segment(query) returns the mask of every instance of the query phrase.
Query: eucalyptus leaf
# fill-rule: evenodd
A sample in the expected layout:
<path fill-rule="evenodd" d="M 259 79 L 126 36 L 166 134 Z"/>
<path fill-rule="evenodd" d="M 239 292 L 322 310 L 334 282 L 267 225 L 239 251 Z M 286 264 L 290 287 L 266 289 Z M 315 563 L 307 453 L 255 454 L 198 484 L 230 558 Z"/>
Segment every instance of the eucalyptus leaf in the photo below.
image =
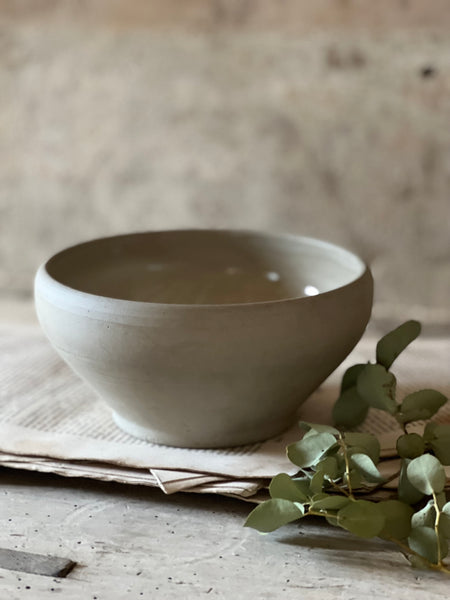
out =
<path fill-rule="evenodd" d="M 449 514 L 441 513 L 439 523 L 439 529 L 443 536 L 448 539 L 450 538 L 450 516 Z"/>
<path fill-rule="evenodd" d="M 321 471 L 317 471 L 313 476 L 311 479 L 310 485 L 310 489 L 312 494 L 317 494 L 321 492 L 322 492 L 323 488 L 324 480 L 324 473 Z"/>
<path fill-rule="evenodd" d="M 331 434 L 326 432 L 308 436 L 297 442 L 292 444 L 287 447 L 287 454 L 290 461 L 301 468 L 306 468 L 311 466 L 317 462 L 324 454 L 324 453 L 336 443 L 335 437 Z"/>
<path fill-rule="evenodd" d="M 249 515 L 244 526 L 253 528 L 261 532 L 266 533 L 273 531 L 288 523 L 303 517 L 304 511 L 299 503 L 295 503 L 285 499 L 277 499 L 273 498 L 258 505 Z"/>
<path fill-rule="evenodd" d="M 436 564 L 438 560 L 438 540 L 434 528 L 430 527 L 423 526 L 419 527 L 413 527 L 408 538 L 408 544 L 410 548 L 429 561 L 434 564 Z"/>
<path fill-rule="evenodd" d="M 429 495 L 440 492 L 444 489 L 446 481 L 446 475 L 443 467 L 437 458 L 429 454 L 425 454 L 412 460 L 407 467 L 407 476 L 412 485 L 424 494 Z"/>
<path fill-rule="evenodd" d="M 343 474 L 340 471 L 337 458 L 334 456 L 326 456 L 315 465 L 315 470 L 323 473 L 328 479 L 332 480 L 336 479 Z"/>
<path fill-rule="evenodd" d="M 450 436 L 442 436 L 434 440 L 429 443 L 430 448 L 441 463 L 446 466 L 450 465 Z"/>
<path fill-rule="evenodd" d="M 360 374 L 365 367 L 367 363 L 363 363 L 361 364 L 356 364 L 348 368 L 345 372 L 342 379 L 341 384 L 340 394 L 351 388 L 356 386 L 357 379 Z"/>
<path fill-rule="evenodd" d="M 404 323 L 380 339 L 376 348 L 376 362 L 388 369 L 389 369 L 395 360 L 404 349 L 413 341 L 417 338 L 421 331 L 421 324 L 417 321 L 411 320 Z"/>
<path fill-rule="evenodd" d="M 413 508 L 409 505 L 398 500 L 387 500 L 377 504 L 384 515 L 385 519 L 385 524 L 383 530 L 379 533 L 380 537 L 389 538 L 391 537 L 398 540 L 402 540 L 407 538 L 411 529 L 411 518 L 414 513 Z"/>
<path fill-rule="evenodd" d="M 450 437 L 450 424 L 444 423 L 438 423 L 434 421 L 431 421 L 426 424 L 423 436 L 426 441 L 432 440 L 433 439 L 437 439 L 445 437 Z"/>
<path fill-rule="evenodd" d="M 450 539 L 450 502 L 446 502 L 443 506 L 441 510 L 439 525 L 439 528 L 443 535 L 448 539 Z"/>
<path fill-rule="evenodd" d="M 328 495 L 324 498 L 320 499 L 314 501 L 311 505 L 312 509 L 317 510 L 329 511 L 330 510 L 339 510 L 344 507 L 353 501 L 346 496 L 340 495 Z"/>
<path fill-rule="evenodd" d="M 394 375 L 386 370 L 384 366 L 377 364 L 367 364 L 360 374 L 357 383 L 357 392 L 371 407 L 386 411 L 393 415 L 396 413 L 398 408 L 395 400 L 396 384 L 396 379 Z"/>
<path fill-rule="evenodd" d="M 378 536 L 384 527 L 386 519 L 380 507 L 375 503 L 365 500 L 356 500 L 351 502 L 338 511 L 338 525 L 360 537 L 368 538 Z"/>
<path fill-rule="evenodd" d="M 310 494 L 310 477 L 307 477 L 304 476 L 300 477 L 293 477 L 291 478 L 299 490 L 300 493 L 305 497 L 309 498 Z"/>
<path fill-rule="evenodd" d="M 269 491 L 271 498 L 279 498 L 302 503 L 307 502 L 308 497 L 304 492 L 301 485 L 300 485 L 295 481 L 286 473 L 280 473 L 273 478 L 269 487 Z M 309 487 L 309 481 L 308 483 L 308 489 Z"/>
<path fill-rule="evenodd" d="M 445 504 L 446 504 L 447 500 L 445 489 L 442 492 L 435 494 L 436 501 L 439 511 L 441 511 Z"/>
<path fill-rule="evenodd" d="M 332 410 L 332 417 L 333 421 L 337 426 L 347 428 L 352 428 L 356 427 L 364 421 L 368 414 L 369 406 L 367 402 L 359 395 L 355 386 L 343 391 L 335 403 Z"/>
<path fill-rule="evenodd" d="M 419 420 L 425 420 L 429 419 L 436 414 L 441 407 L 447 402 L 447 398 L 441 393 L 435 390 L 429 389 L 424 389 L 410 394 L 403 399 L 400 409 L 400 413 L 397 418 L 403 423 Z"/>
<path fill-rule="evenodd" d="M 344 434 L 344 440 L 347 446 L 352 447 L 364 448 L 366 454 L 368 454 L 374 463 L 378 463 L 380 454 L 380 443 L 378 439 L 374 435 L 369 433 L 353 432 L 348 432 Z"/>
<path fill-rule="evenodd" d="M 303 421 L 300 421 L 299 424 L 300 428 L 306 430 L 307 432 L 311 431 L 317 433 L 325 433 L 323 432 L 329 433 L 333 435 L 338 436 L 340 433 L 336 428 L 329 425 L 323 424 L 312 423 Z"/>
<path fill-rule="evenodd" d="M 425 443 L 423 439 L 419 434 L 415 433 L 408 433 L 400 436 L 397 440 L 396 446 L 398 455 L 403 458 L 408 458 L 412 459 L 422 455 L 425 449 Z"/>
<path fill-rule="evenodd" d="M 413 528 L 422 527 L 434 527 L 436 516 L 436 512 L 433 499 L 431 499 L 422 509 L 414 513 L 411 520 L 411 524 Z"/>
<path fill-rule="evenodd" d="M 354 469 L 351 469 L 349 475 L 349 479 L 345 473 L 343 479 L 345 485 L 350 485 L 353 490 L 363 487 L 364 480 L 361 474 L 358 470 Z"/>
<path fill-rule="evenodd" d="M 404 459 L 403 458 L 399 477 L 398 490 L 398 494 L 399 500 L 411 505 L 416 505 L 423 497 L 425 495 L 412 485 L 412 484 L 409 480 L 407 474 L 407 468 L 411 460 L 409 459 Z"/>
<path fill-rule="evenodd" d="M 379 483 L 383 481 L 383 478 L 371 458 L 367 454 L 355 453 L 357 454 L 352 454 L 349 458 L 350 465 L 356 470 L 357 470 L 364 480 L 370 483 Z"/>

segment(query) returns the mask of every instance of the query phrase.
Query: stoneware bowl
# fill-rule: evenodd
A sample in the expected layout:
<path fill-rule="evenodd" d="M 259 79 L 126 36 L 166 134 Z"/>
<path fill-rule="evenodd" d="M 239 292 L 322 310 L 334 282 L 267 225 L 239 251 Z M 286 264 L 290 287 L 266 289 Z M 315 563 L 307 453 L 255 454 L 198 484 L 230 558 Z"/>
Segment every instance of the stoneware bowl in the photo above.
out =
<path fill-rule="evenodd" d="M 40 323 L 57 352 L 111 407 L 116 424 L 128 433 L 152 442 L 185 447 L 217 447 L 250 443 L 276 435 L 291 424 L 299 406 L 341 362 L 360 339 L 368 321 L 372 307 L 373 283 L 369 268 L 354 254 L 330 243 L 303 237 L 236 231 L 210 230 L 180 230 L 139 233 L 94 240 L 61 251 L 39 268 L 35 282 L 35 302 Z"/>

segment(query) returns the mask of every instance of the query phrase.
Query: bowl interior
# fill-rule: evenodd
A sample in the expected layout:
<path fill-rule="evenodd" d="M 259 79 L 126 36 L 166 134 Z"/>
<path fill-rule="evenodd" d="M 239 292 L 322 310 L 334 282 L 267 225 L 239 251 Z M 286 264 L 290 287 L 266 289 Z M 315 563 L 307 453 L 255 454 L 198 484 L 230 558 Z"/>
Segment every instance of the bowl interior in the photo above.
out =
<path fill-rule="evenodd" d="M 335 245 L 313 239 L 286 235 L 276 235 L 229 231 L 180 230 L 174 231 L 140 233 L 101 239 L 77 245 L 61 252 L 48 261 L 45 269 L 53 279 L 74 289 L 104 297 L 145 302 L 176 304 L 228 304 L 270 301 L 314 295 L 332 290 L 352 282 L 364 273 L 365 265 L 357 256 Z"/>

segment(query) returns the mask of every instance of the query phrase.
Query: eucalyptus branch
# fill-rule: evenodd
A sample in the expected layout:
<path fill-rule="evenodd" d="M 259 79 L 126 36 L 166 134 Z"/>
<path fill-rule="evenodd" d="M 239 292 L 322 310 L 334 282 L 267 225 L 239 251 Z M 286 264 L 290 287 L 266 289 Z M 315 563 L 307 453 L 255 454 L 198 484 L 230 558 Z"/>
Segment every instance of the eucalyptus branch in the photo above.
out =
<path fill-rule="evenodd" d="M 409 321 L 385 336 L 377 343 L 375 363 L 355 365 L 346 371 L 342 380 L 341 393 L 334 406 L 333 415 L 337 427 L 344 428 L 346 432 L 329 425 L 302 423 L 302 429 L 307 431 L 303 438 L 287 447 L 287 456 L 300 470 L 303 476 L 292 478 L 284 472 L 274 477 L 269 488 L 271 499 L 257 506 L 249 515 L 246 525 L 264 532 L 272 531 L 283 525 L 311 515 L 327 518 L 328 522 L 363 538 L 379 537 L 392 542 L 410 559 L 411 564 L 431 569 L 450 576 L 450 567 L 442 561 L 447 554 L 450 538 L 450 502 L 445 503 L 446 474 L 443 465 L 450 465 L 450 425 L 439 424 L 428 421 L 423 434 L 409 433 L 409 425 L 415 421 L 431 419 L 447 400 L 440 392 L 428 389 L 415 392 L 398 401 L 396 397 L 396 379 L 390 370 L 395 359 L 420 333 L 420 323 Z M 387 412 L 397 420 L 403 430 L 396 443 L 398 455 L 402 460 L 401 470 L 384 479 L 377 467 L 380 453 L 380 443 L 373 434 L 351 431 L 364 419 L 371 407 Z M 374 493 L 398 477 L 399 484 L 396 496 L 377 502 L 373 500 Z"/>

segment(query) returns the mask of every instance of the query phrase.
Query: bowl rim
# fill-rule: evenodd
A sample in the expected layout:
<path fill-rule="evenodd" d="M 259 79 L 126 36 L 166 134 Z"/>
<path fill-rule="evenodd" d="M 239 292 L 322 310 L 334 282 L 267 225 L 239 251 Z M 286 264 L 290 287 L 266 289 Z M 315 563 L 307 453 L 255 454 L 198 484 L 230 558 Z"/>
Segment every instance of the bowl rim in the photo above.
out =
<path fill-rule="evenodd" d="M 109 312 L 120 307 L 129 309 L 133 312 L 140 309 L 159 308 L 166 310 L 175 310 L 179 309 L 192 310 L 246 308 L 271 306 L 302 301 L 303 303 L 316 301 L 321 298 L 354 285 L 366 277 L 372 278 L 370 267 L 359 255 L 345 247 L 322 239 L 299 234 L 246 229 L 218 228 L 176 228 L 170 229 L 146 230 L 93 238 L 68 246 L 55 253 L 42 263 L 37 270 L 34 281 L 34 292 L 35 298 L 39 295 L 48 297 L 48 293 L 43 294 L 42 289 L 44 285 L 52 293 L 52 300 L 64 296 L 64 304 L 67 304 L 68 295 L 74 300 L 73 304 L 87 309 L 94 304 Z M 102 241 L 137 236 L 157 234 L 175 234 L 177 233 L 218 233 L 230 235 L 258 237 L 267 239 L 300 241 L 323 249 L 337 251 L 341 254 L 346 255 L 354 261 L 359 263 L 360 271 L 359 275 L 345 283 L 324 292 L 309 296 L 292 296 L 270 300 L 247 302 L 213 303 L 165 303 L 116 298 L 109 296 L 102 296 L 81 290 L 61 282 L 50 274 L 48 270 L 49 263 L 57 257 L 78 247 Z"/>

